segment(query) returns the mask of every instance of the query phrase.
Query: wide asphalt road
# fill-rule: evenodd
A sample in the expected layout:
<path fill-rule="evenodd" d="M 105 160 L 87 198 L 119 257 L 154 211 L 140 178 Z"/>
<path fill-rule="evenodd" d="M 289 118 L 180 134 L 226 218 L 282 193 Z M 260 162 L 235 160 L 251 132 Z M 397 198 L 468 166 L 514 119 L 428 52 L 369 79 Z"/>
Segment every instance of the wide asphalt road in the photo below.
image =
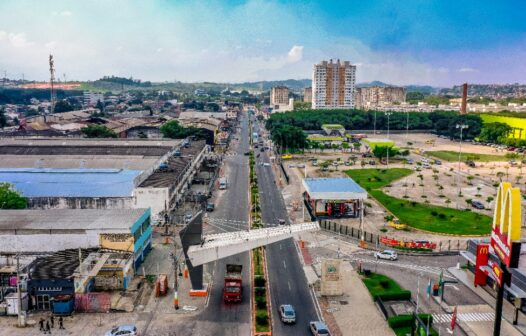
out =
<path fill-rule="evenodd" d="M 272 317 L 273 335 L 310 335 L 308 321 L 318 320 L 313 300 L 293 239 L 288 239 L 266 246 L 267 256 L 272 308 Z M 255 155 L 261 155 L 256 160 L 256 169 L 260 194 L 262 219 L 264 223 L 277 224 L 279 219 L 284 219 L 289 222 L 285 205 L 281 193 L 275 183 L 275 177 L 271 166 L 261 166 L 260 162 L 270 162 L 267 151 L 261 152 L 259 148 L 255 150 Z M 297 321 L 296 325 L 284 325 L 279 318 L 278 308 L 282 304 L 292 304 L 296 311 Z M 254 130 L 259 130 L 254 122 Z"/>
<path fill-rule="evenodd" d="M 203 312 L 185 326 L 181 335 L 207 336 L 212 335 L 245 336 L 251 334 L 251 318 L 249 269 L 250 261 L 248 252 L 246 252 L 214 262 L 207 267 L 213 274 L 213 281 L 208 305 Z M 246 112 L 242 112 L 240 118 L 240 131 L 233 136 L 241 139 L 235 144 L 231 145 L 230 154 L 224 156 L 223 170 L 227 172 L 226 177 L 229 185 L 217 204 L 214 212 L 209 213 L 212 231 L 219 233 L 227 231 L 244 230 L 248 225 L 248 156 L 244 156 L 244 152 L 249 151 L 248 122 Z M 243 299 L 241 303 L 233 304 L 225 304 L 222 297 L 223 283 L 226 268 L 226 264 L 243 264 Z M 239 221 L 237 226 L 230 224 L 226 225 L 214 224 L 214 219 Z"/>

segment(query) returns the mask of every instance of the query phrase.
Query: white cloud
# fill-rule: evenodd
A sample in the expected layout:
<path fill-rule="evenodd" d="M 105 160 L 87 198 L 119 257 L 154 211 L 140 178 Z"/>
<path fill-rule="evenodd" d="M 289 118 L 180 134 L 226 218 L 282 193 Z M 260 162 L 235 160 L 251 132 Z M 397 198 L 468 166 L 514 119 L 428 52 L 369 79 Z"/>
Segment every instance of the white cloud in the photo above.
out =
<path fill-rule="evenodd" d="M 478 70 L 473 68 L 467 67 L 463 67 L 458 70 L 458 72 L 468 73 L 469 72 L 478 72 Z"/>
<path fill-rule="evenodd" d="M 291 63 L 293 63 L 301 61 L 303 57 L 303 52 L 304 46 L 302 46 L 294 45 L 290 50 L 288 53 L 287 58 L 287 60 Z"/>
<path fill-rule="evenodd" d="M 72 12 L 67 10 L 63 11 L 58 14 L 61 16 L 71 16 L 72 14 Z"/>
<path fill-rule="evenodd" d="M 18 48 L 30 46 L 34 45 L 34 42 L 28 41 L 24 32 L 20 33 L 14 33 L 10 32 L 0 31 L 0 41 L 7 41 L 8 44 L 13 47 Z"/>

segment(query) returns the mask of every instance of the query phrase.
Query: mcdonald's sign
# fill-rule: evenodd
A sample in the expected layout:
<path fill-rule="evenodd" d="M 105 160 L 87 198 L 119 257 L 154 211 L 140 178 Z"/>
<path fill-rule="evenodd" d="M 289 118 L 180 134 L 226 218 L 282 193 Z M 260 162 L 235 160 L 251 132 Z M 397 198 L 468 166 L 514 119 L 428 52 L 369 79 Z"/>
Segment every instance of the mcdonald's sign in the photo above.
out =
<path fill-rule="evenodd" d="M 477 247 L 476 263 L 475 267 L 474 286 L 480 285 L 482 286 L 486 285 L 487 276 L 486 272 L 480 268 L 488 265 L 489 255 L 489 244 L 478 244 Z"/>
<path fill-rule="evenodd" d="M 491 235 L 491 245 L 498 256 L 503 263 L 510 268 L 514 268 L 518 267 L 521 247 L 520 239 L 521 233 L 521 197 L 519 188 L 512 188 L 510 182 L 504 182 L 499 185 L 497 196 L 493 221 L 493 227 Z"/>

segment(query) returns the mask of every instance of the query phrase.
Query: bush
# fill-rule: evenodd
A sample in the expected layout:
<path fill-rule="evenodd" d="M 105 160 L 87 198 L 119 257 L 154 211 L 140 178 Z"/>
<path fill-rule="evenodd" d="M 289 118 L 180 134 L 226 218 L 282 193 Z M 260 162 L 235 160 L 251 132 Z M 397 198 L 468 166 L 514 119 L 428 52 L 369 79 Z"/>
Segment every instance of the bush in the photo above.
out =
<path fill-rule="evenodd" d="M 266 311 L 261 311 L 256 314 L 256 323 L 259 325 L 267 325 L 268 323 L 268 316 Z"/>
<path fill-rule="evenodd" d="M 446 219 L 446 215 L 441 213 L 439 215 L 438 213 L 438 218 L 441 219 Z"/>
<path fill-rule="evenodd" d="M 255 295 L 258 296 L 265 296 L 266 291 L 266 287 L 255 287 Z"/>
<path fill-rule="evenodd" d="M 412 322 L 413 316 L 409 314 L 405 314 L 401 315 L 393 316 L 387 320 L 390 327 L 394 329 L 397 328 L 410 327 Z M 432 326 L 433 321 L 432 319 L 432 315 L 430 314 L 418 314 L 418 316 L 427 326 L 427 321 L 429 318 L 429 326 Z"/>
<path fill-rule="evenodd" d="M 395 291 L 378 294 L 374 297 L 372 298 L 376 300 L 379 296 L 383 301 L 404 300 L 409 300 L 411 297 L 411 292 L 408 290 L 401 290 L 399 291 Z"/>
<path fill-rule="evenodd" d="M 254 280 L 255 287 L 265 287 L 266 281 L 266 279 L 264 277 L 260 276 L 256 276 Z"/>
<path fill-rule="evenodd" d="M 255 300 L 257 308 L 260 309 L 265 309 L 266 307 L 266 298 L 263 296 L 256 296 Z"/>
<path fill-rule="evenodd" d="M 383 280 L 379 282 L 381 287 L 384 288 L 384 289 L 389 287 L 389 281 Z"/>
<path fill-rule="evenodd" d="M 431 210 L 431 214 L 432 216 L 436 216 L 439 214 L 437 212 L 433 210 L 432 212 Z"/>

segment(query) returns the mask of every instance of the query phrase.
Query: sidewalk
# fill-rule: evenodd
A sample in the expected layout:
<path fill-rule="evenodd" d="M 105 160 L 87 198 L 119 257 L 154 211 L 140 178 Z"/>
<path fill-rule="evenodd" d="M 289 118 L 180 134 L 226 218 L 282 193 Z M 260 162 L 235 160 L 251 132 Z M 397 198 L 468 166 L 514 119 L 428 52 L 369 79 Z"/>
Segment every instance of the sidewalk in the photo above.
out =
<path fill-rule="evenodd" d="M 341 270 L 343 279 L 343 295 L 338 297 L 321 298 L 320 304 L 324 318 L 329 326 L 334 335 L 350 335 L 354 336 L 369 335 L 374 336 L 395 335 L 376 306 L 365 286 L 352 266 L 349 262 L 343 261 Z M 360 248 L 348 243 L 335 242 L 333 238 L 323 238 L 317 237 L 312 233 L 304 233 L 301 238 L 305 241 L 305 248 L 312 257 L 313 262 L 313 266 L 319 279 L 320 274 L 321 258 L 336 258 L 339 250 L 343 254 L 348 254 Z"/>
<path fill-rule="evenodd" d="M 492 296 L 483 288 L 474 286 L 474 277 L 472 273 L 468 271 L 454 267 L 448 269 L 448 271 L 467 287 L 469 288 L 487 303 L 487 309 L 478 308 L 486 311 L 494 313 L 496 301 L 494 297 Z M 522 335 L 526 334 L 526 317 L 523 313 L 519 311 L 518 324 L 514 326 L 512 325 L 515 309 L 511 303 L 504 299 L 503 306 L 503 312 L 502 335 Z M 492 335 L 493 326 L 493 322 L 490 322 L 490 325 L 486 325 L 487 323 L 476 322 L 478 323 L 468 323 L 468 326 L 478 335 Z M 474 306 L 466 306 L 470 308 Z"/>

